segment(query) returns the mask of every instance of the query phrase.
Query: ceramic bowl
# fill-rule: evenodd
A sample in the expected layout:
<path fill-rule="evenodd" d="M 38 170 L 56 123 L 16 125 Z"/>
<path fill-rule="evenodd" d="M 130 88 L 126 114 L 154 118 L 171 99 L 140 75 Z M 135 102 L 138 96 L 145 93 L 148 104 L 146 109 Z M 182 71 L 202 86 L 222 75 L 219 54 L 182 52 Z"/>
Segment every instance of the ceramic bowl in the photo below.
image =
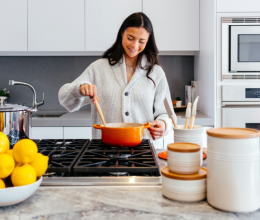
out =
<path fill-rule="evenodd" d="M 4 189 L 0 189 L 0 207 L 3 206 L 7 206 L 16 204 L 23 201 L 28 198 L 37 190 L 40 185 L 42 181 L 42 177 L 36 181 L 37 182 L 28 185 L 16 187 L 9 187 Z"/>

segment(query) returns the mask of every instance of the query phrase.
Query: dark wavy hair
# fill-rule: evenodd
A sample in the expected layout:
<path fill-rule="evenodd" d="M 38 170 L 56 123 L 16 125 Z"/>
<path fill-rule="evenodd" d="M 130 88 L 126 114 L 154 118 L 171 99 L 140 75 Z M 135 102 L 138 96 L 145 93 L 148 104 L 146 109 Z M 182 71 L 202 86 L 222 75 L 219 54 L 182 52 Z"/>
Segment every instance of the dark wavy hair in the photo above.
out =
<path fill-rule="evenodd" d="M 158 49 L 156 45 L 154 35 L 153 28 L 152 24 L 150 20 L 144 13 L 140 12 L 136 13 L 134 13 L 129 16 L 125 19 L 118 32 L 116 41 L 115 42 L 102 56 L 102 58 L 108 58 L 110 65 L 114 65 L 120 61 L 123 56 L 124 50 L 123 46 L 122 45 L 122 33 L 129 27 L 142 27 L 146 29 L 149 33 L 149 38 L 145 48 L 141 53 L 139 53 L 137 58 L 135 62 L 135 66 L 139 66 L 142 69 L 147 70 L 147 75 L 146 73 L 147 78 L 148 78 L 153 81 L 153 82 L 155 86 L 154 80 L 148 76 L 151 72 L 155 64 L 160 65 L 158 58 Z M 146 55 L 148 61 L 151 65 L 147 67 L 146 68 L 141 66 L 141 61 L 144 54 Z"/>

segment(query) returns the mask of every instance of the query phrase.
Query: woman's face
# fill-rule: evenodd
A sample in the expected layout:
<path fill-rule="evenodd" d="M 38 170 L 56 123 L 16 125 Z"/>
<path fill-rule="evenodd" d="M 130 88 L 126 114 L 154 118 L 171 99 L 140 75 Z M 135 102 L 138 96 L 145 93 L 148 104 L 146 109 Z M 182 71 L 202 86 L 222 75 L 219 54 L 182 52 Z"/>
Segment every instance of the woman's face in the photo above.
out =
<path fill-rule="evenodd" d="M 122 34 L 122 45 L 126 54 L 131 58 L 133 58 L 137 56 L 138 54 L 144 50 L 148 41 L 149 35 L 149 33 L 145 28 L 141 27 L 128 27 Z"/>

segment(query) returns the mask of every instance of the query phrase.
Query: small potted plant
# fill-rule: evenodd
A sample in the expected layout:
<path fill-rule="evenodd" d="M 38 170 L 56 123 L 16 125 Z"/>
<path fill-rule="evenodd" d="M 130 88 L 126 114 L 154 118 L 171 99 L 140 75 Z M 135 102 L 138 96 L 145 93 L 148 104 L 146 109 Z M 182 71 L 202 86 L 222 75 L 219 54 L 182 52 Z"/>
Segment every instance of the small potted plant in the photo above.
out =
<path fill-rule="evenodd" d="M 0 96 L 6 97 L 9 98 L 9 91 L 6 91 L 6 88 L 2 89 L 4 90 L 0 90 Z"/>
<path fill-rule="evenodd" d="M 177 107 L 181 107 L 182 103 L 182 99 L 180 97 L 176 97 L 175 101 L 176 100 L 177 101 L 176 106 Z"/>

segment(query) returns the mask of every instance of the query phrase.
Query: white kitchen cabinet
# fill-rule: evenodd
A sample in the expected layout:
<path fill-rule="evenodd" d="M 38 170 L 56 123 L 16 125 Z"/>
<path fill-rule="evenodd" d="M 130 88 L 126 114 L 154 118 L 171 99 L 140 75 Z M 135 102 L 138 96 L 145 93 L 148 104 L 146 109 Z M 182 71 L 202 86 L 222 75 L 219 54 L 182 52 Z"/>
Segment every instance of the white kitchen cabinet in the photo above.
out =
<path fill-rule="evenodd" d="M 84 51 L 84 0 L 28 0 L 28 51 Z"/>
<path fill-rule="evenodd" d="M 258 0 L 245 0 L 247 1 L 239 0 L 241 1 L 235 0 L 217 0 L 217 12 L 260 12 L 260 1 Z"/>
<path fill-rule="evenodd" d="M 163 138 L 163 147 L 166 151 L 167 149 L 167 145 L 171 143 L 174 143 L 174 133 L 175 132 L 171 131 Z"/>
<path fill-rule="evenodd" d="M 214 126 L 208 127 L 210 126 L 205 127 L 207 126 L 204 126 L 203 137 L 203 144 L 202 148 L 207 148 L 207 133 L 206 133 L 208 129 L 214 128 L 212 127 Z"/>
<path fill-rule="evenodd" d="M 30 131 L 31 136 L 30 139 L 63 139 L 63 127 L 31 127 L 31 133 Z"/>
<path fill-rule="evenodd" d="M 143 0 L 143 11 L 150 19 L 153 25 L 155 36 L 155 38 L 159 51 L 199 51 L 199 0 Z"/>
<path fill-rule="evenodd" d="M 64 139 L 92 139 L 92 127 L 64 127 Z"/>
<path fill-rule="evenodd" d="M 103 52 L 110 48 L 115 41 L 120 27 L 125 19 L 131 14 L 135 12 L 142 12 L 142 0 L 96 0 L 85 0 L 85 46 L 86 44 L 85 51 L 99 51 Z"/>
<path fill-rule="evenodd" d="M 0 0 L 0 51 L 27 51 L 27 0 Z"/>

